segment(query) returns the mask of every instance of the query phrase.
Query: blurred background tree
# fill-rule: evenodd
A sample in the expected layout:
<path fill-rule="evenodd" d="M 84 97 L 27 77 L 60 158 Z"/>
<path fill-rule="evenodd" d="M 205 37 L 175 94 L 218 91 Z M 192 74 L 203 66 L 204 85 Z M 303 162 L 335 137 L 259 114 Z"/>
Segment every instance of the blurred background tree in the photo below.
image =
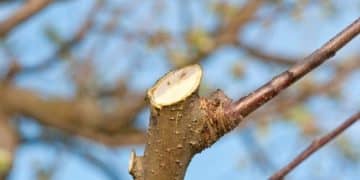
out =
<path fill-rule="evenodd" d="M 162 75 L 171 69 L 194 63 L 201 63 L 205 72 L 201 92 L 204 96 L 218 87 L 235 99 L 245 95 L 317 48 L 358 16 L 360 11 L 360 2 L 353 0 L 336 1 L 326 0 L 271 0 L 266 1 L 256 0 L 247 1 L 237 0 L 151 0 L 147 1 L 103 0 L 76 0 L 29 0 L 25 1 L 0 0 L 0 76 L 0 178 L 16 179 L 131 179 L 127 171 L 130 150 L 135 147 L 142 151 L 149 113 L 144 98 L 146 90 Z M 250 116 L 239 128 L 193 159 L 185 179 L 264 179 L 290 160 L 314 138 L 332 129 L 350 114 L 358 109 L 360 104 L 360 80 L 359 39 L 356 39 L 330 61 Z M 360 132 L 359 126 L 355 126 L 303 164 L 290 175 L 288 179 L 355 179 L 360 177 L 360 144 L 357 140 Z"/>

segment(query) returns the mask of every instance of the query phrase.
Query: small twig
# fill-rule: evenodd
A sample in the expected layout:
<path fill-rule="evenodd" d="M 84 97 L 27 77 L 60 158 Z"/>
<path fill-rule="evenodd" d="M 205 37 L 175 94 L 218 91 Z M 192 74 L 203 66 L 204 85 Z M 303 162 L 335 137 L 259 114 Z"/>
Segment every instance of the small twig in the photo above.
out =
<path fill-rule="evenodd" d="M 360 18 L 357 18 L 352 24 L 347 27 L 341 32 L 334 37 L 319 49 L 303 59 L 286 71 L 275 77 L 270 81 L 255 91 L 233 103 L 228 112 L 231 116 L 240 116 L 245 117 L 249 114 L 257 109 L 270 100 L 282 91 L 288 87 L 320 65 L 330 58 L 334 56 L 338 50 L 339 50 L 349 42 L 360 33 Z"/>
<path fill-rule="evenodd" d="M 269 178 L 271 180 L 281 180 L 291 171 L 305 160 L 311 155 L 317 151 L 329 142 L 336 138 L 336 137 L 360 119 L 360 110 L 359 112 L 355 114 L 349 118 L 334 130 L 322 137 L 318 139 L 316 139 L 301 153 L 292 161 Z"/>

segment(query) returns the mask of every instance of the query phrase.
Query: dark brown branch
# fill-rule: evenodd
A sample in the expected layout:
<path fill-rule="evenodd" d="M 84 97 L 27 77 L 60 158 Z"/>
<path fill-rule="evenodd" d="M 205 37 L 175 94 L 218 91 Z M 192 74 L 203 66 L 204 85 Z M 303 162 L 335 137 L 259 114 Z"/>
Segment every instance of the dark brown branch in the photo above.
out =
<path fill-rule="evenodd" d="M 6 20 L 0 23 L 0 37 L 4 37 L 16 27 L 46 7 L 53 1 L 51 0 L 28 0 L 25 5 L 18 10 Z"/>
<path fill-rule="evenodd" d="M 268 179 L 272 180 L 279 180 L 283 179 L 286 175 L 310 156 L 321 148 L 329 142 L 336 138 L 336 137 L 360 119 L 360 111 L 349 118 L 343 123 L 335 129 L 329 133 L 322 137 L 318 139 L 316 139 L 301 153 L 292 161 L 273 175 Z"/>
<path fill-rule="evenodd" d="M 246 116 L 260 107 L 275 96 L 312 70 L 314 69 L 331 57 L 335 55 L 337 51 L 341 49 L 343 46 L 349 42 L 356 36 L 360 33 L 360 18 L 356 20 L 324 45 L 322 47 L 303 59 L 303 60 L 286 71 L 277 76 L 267 83 L 252 93 L 247 96 L 240 99 L 232 104 L 231 108 L 229 108 L 229 114 L 236 114 L 244 117 Z"/>

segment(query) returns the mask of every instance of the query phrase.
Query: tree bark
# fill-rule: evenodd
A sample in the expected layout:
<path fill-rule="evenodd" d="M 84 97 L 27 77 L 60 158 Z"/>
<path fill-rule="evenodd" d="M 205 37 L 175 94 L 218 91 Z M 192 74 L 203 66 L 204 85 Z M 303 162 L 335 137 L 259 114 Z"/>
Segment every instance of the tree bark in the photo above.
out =
<path fill-rule="evenodd" d="M 129 169 L 135 180 L 170 180 L 168 179 L 180 180 L 184 179 L 186 170 L 193 156 L 214 143 L 223 135 L 235 127 L 241 119 L 232 119 L 225 116 L 225 109 L 231 104 L 231 100 L 218 90 L 209 97 L 199 97 L 198 92 L 200 81 L 192 82 L 195 88 L 189 88 L 187 95 L 180 97 L 176 97 L 178 100 L 170 102 L 165 106 L 158 106 L 156 96 L 162 96 L 157 93 L 167 93 L 174 90 L 172 83 L 179 83 L 179 81 L 172 82 L 174 76 L 184 77 L 185 81 L 191 81 L 191 71 L 202 71 L 198 65 L 192 65 L 169 73 L 157 82 L 148 92 L 148 98 L 150 102 L 151 110 L 151 116 L 144 156 L 138 158 L 133 151 L 131 158 Z M 169 87 L 162 87 L 167 85 Z"/>

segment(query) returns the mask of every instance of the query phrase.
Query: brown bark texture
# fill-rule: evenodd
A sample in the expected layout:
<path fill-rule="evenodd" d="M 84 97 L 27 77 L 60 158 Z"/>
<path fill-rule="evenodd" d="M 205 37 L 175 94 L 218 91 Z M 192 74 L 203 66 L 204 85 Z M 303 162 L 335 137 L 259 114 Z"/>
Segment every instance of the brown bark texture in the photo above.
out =
<path fill-rule="evenodd" d="M 174 179 L 179 180 L 184 179 L 186 170 L 193 156 L 210 146 L 226 133 L 235 127 L 241 120 L 241 118 L 226 117 L 225 110 L 231 104 L 231 100 L 220 90 L 216 91 L 208 97 L 199 97 L 197 88 L 193 93 L 179 102 L 159 108 L 151 104 L 151 115 L 149 127 L 147 135 L 147 142 L 144 155 L 143 157 L 136 157 L 134 152 L 129 167 L 130 173 L 138 180 L 161 180 Z M 168 76 L 173 75 L 169 72 Z"/>

